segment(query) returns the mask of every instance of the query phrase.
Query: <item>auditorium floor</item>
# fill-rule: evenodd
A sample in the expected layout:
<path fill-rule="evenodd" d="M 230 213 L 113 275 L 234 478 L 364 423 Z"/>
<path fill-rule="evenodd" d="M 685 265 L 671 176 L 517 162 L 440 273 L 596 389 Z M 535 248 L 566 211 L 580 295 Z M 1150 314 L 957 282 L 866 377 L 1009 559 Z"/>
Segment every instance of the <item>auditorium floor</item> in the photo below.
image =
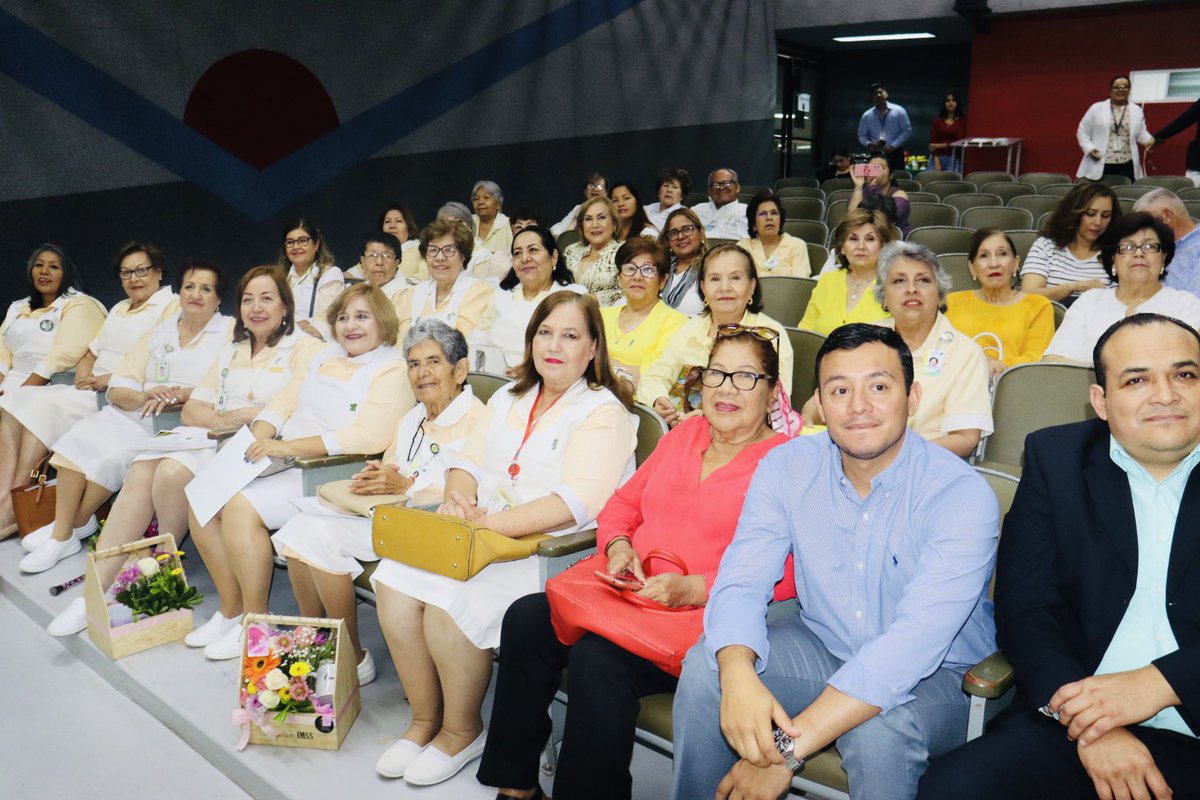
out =
<path fill-rule="evenodd" d="M 406 725 L 411 716 L 370 605 L 359 604 L 364 645 L 373 652 L 379 676 L 362 691 L 363 709 L 338 753 L 252 745 L 237 753 L 237 731 L 229 720 L 236 701 L 237 661 L 210 662 L 178 641 L 113 662 L 93 645 L 85 633 L 56 640 L 43 632 L 50 619 L 83 591 L 81 584 L 53 598 L 47 588 L 83 573 L 83 554 L 68 558 L 46 573 L 27 577 L 16 569 L 23 552 L 15 538 L 0 542 L 0 679 L 6 704 L 0 738 L 0 797 L 16 800 L 102 796 L 194 798 L 255 798 L 262 800 L 351 797 L 359 799 L 408 797 L 435 800 L 494 798 L 494 793 L 476 782 L 472 765 L 443 785 L 421 789 L 379 778 L 372 767 L 376 758 Z M 668 796 L 670 760 L 639 746 L 633 764 L 635 798 L 656 799 Z M 183 545 L 189 580 L 207 596 L 195 619 L 206 620 L 216 606 L 215 592 L 189 541 Z M 271 595 L 271 610 L 284 614 L 297 613 L 285 575 L 277 571 Z"/>

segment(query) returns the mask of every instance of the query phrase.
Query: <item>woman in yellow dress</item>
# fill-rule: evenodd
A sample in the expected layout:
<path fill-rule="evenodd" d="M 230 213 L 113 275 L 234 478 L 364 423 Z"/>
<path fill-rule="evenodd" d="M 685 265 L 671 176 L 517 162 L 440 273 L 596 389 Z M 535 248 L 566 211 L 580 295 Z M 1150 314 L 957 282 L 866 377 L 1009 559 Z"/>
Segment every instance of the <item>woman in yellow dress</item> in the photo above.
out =
<path fill-rule="evenodd" d="M 839 268 L 821 275 L 798 327 L 827 335 L 836 328 L 851 322 L 877 322 L 890 316 L 875 298 L 876 270 L 880 250 L 893 239 L 892 228 L 886 217 L 879 211 L 857 209 L 846 214 L 834 231 L 833 249 L 839 262 Z"/>
<path fill-rule="evenodd" d="M 808 277 L 812 274 L 806 241 L 782 231 L 786 218 L 781 198 L 777 194 L 764 191 L 755 196 L 747 206 L 749 238 L 740 240 L 737 244 L 751 253 L 760 277 L 781 276 Z"/>
<path fill-rule="evenodd" d="M 955 292 L 948 295 L 946 316 L 957 329 L 973 338 L 987 355 L 990 374 L 995 378 L 1007 368 L 1018 364 L 1039 361 L 1055 333 L 1052 304 L 1045 296 L 1014 289 L 1014 279 L 1020 263 L 1014 245 L 1007 233 L 993 228 L 983 228 L 976 232 L 969 249 L 968 264 L 972 276 L 980 285 L 980 289 Z"/>

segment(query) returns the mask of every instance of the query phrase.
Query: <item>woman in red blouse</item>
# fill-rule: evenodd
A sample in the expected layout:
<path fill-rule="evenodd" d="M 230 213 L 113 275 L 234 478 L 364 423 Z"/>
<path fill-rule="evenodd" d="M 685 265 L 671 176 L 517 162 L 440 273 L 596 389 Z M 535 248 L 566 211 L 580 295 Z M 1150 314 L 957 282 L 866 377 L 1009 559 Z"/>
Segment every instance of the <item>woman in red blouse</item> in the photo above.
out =
<path fill-rule="evenodd" d="M 639 555 L 660 547 L 676 554 L 689 566 L 689 576 L 666 572 L 647 578 L 641 594 L 668 606 L 705 605 L 723 552 L 732 539 L 748 485 L 762 456 L 788 439 L 772 431 L 767 422 L 768 411 L 779 396 L 778 357 L 773 339 L 760 338 L 763 329 L 742 329 L 717 336 L 707 368 L 701 373 L 701 415 L 690 416 L 663 438 L 648 459 L 615 494 L 598 517 L 597 550 L 607 556 L 607 572 L 616 576 L 627 570 L 643 578 Z M 674 690 L 677 678 L 597 635 L 587 633 L 573 646 L 562 645 L 555 634 L 545 593 L 522 597 L 506 612 L 501 635 L 499 672 L 487 744 L 477 777 L 486 785 L 501 787 L 499 797 L 542 798 L 537 782 L 539 755 L 552 730 L 546 710 L 560 684 L 562 669 L 569 668 L 570 702 L 553 795 L 566 797 L 629 798 L 631 793 L 630 761 L 640 697 Z M 787 573 L 776 588 L 777 600 L 795 593 Z"/>
<path fill-rule="evenodd" d="M 948 170 L 957 171 L 958 165 L 952 154 L 950 143 L 966 137 L 966 121 L 963 106 L 956 92 L 949 92 L 946 96 L 941 114 L 933 121 L 930 136 L 931 169 Z"/>

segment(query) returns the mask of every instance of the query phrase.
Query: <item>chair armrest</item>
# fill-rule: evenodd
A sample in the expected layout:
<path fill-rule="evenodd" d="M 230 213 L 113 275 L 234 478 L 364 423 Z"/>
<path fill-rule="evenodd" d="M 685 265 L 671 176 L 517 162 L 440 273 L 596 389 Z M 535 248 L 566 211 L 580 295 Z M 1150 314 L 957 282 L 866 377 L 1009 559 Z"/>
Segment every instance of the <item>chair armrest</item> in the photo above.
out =
<path fill-rule="evenodd" d="M 239 428 L 231 428 L 233 429 L 209 430 L 207 437 L 209 440 L 221 442 L 233 437 L 238 432 Z"/>
<path fill-rule="evenodd" d="M 341 454 L 339 455 L 332 455 L 301 457 L 296 458 L 295 466 L 303 470 L 346 465 L 363 462 L 369 459 L 380 459 L 383 454 Z"/>
<path fill-rule="evenodd" d="M 48 382 L 51 385 L 73 385 L 76 377 L 76 370 L 72 369 L 71 370 L 56 372 L 51 375 Z"/>
<path fill-rule="evenodd" d="M 1015 670 L 1001 651 L 997 651 L 964 673 L 962 687 L 964 692 L 970 695 L 986 699 L 995 699 L 1001 697 L 1015 682 Z"/>
<path fill-rule="evenodd" d="M 596 529 L 591 529 L 550 538 L 540 543 L 537 548 L 536 555 L 545 558 L 556 558 L 574 554 L 596 546 Z"/>

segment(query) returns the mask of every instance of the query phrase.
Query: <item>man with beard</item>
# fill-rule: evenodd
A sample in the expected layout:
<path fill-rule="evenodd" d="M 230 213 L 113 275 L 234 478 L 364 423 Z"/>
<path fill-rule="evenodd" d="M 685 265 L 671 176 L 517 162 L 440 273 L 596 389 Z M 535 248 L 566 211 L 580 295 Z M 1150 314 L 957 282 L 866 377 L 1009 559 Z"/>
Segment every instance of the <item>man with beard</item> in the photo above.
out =
<path fill-rule="evenodd" d="M 963 671 L 995 651 L 991 602 L 986 598 L 998 531 L 998 504 L 987 483 L 959 458 L 906 429 L 906 422 L 921 400 L 910 351 L 893 329 L 852 323 L 832 331 L 817 355 L 818 402 L 829 433 L 797 438 L 763 458 L 748 491 L 735 538 L 724 555 L 706 608 L 705 637 L 687 654 L 674 705 L 674 797 L 680 800 L 702 797 L 776 798 L 785 791 L 807 757 L 836 741 L 854 800 L 912 798 L 929 758 L 948 751 L 965 740 L 968 702 L 960 687 Z M 794 555 L 799 613 L 768 622 L 765 610 L 788 555 Z"/>

